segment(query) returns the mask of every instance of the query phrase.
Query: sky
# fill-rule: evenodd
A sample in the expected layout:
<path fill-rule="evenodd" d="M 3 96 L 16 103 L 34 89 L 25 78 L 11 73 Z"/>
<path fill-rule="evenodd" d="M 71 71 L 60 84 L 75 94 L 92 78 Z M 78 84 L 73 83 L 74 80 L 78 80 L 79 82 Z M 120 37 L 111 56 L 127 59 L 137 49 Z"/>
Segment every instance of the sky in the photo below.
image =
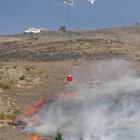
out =
<path fill-rule="evenodd" d="M 93 6 L 87 1 L 89 0 L 74 0 L 74 5 L 70 7 L 67 6 L 63 4 L 63 0 L 0 0 L 0 34 L 5 34 L 23 32 L 26 28 L 31 27 L 45 27 L 49 29 L 47 30 L 57 30 L 61 25 L 65 25 L 67 28 L 72 29 L 91 29 L 106 28 L 110 27 L 119 26 L 131 25 L 135 23 L 136 22 L 140 22 L 140 0 L 96 0 Z"/>

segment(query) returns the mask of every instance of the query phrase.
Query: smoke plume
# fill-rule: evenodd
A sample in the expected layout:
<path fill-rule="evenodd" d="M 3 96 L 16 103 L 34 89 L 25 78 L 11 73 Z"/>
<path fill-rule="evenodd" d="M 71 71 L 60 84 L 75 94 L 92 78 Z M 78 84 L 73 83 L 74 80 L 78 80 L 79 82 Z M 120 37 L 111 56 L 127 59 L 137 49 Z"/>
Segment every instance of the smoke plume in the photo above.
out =
<path fill-rule="evenodd" d="M 67 87 L 69 92 L 74 92 L 76 96 L 64 97 L 58 97 L 49 105 L 44 105 L 39 112 L 40 120 L 38 126 L 33 126 L 29 123 L 25 131 L 35 131 L 42 135 L 55 135 L 58 130 L 60 130 L 63 136 L 63 140 L 133 140 L 139 140 L 140 138 L 140 100 L 140 79 L 134 69 L 134 64 L 126 60 L 117 60 L 113 59 L 115 60 L 97 61 L 96 63 L 90 62 L 83 64 L 82 66 L 76 67 L 74 73 L 75 81 Z"/>

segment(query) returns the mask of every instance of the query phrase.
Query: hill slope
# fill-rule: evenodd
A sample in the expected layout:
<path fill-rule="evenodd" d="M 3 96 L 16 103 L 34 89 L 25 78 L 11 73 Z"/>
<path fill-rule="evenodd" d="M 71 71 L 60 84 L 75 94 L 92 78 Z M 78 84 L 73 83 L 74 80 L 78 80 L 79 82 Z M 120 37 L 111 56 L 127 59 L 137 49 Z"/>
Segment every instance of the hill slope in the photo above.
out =
<path fill-rule="evenodd" d="M 140 26 L 136 26 L 125 27 L 119 28 L 114 28 L 98 30 L 94 30 L 88 31 L 89 30 L 81 31 L 73 31 L 64 33 L 58 32 L 49 32 L 39 35 L 13 35 L 0 37 L 0 60 L 3 61 L 11 61 L 15 60 L 32 61 L 51 61 L 62 60 L 82 58 L 95 59 L 102 58 L 106 58 L 114 56 L 122 55 L 123 56 L 129 56 L 139 61 L 140 57 L 139 49 L 140 39 Z"/>

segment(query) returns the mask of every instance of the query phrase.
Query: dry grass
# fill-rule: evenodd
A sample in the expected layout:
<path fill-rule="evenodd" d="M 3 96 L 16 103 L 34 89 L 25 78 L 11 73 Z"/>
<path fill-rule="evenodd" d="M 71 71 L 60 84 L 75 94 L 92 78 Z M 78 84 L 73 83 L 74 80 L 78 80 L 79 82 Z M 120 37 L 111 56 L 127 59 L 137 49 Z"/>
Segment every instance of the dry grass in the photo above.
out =
<path fill-rule="evenodd" d="M 0 120 L 6 121 L 10 121 L 14 119 L 15 117 L 16 116 L 12 115 L 1 113 L 0 116 Z"/>
<path fill-rule="evenodd" d="M 21 40 L 19 41 L 13 41 L 15 40 L 11 41 L 13 42 L 5 41 L 6 42 L 0 41 L 0 60 L 3 61 L 16 61 L 14 60 L 31 61 L 39 62 L 42 61 L 56 61 L 61 60 L 76 59 L 81 58 L 96 59 L 97 57 L 101 58 L 106 57 L 110 57 L 114 55 L 128 55 L 134 57 L 138 60 L 140 59 L 140 48 L 138 47 L 140 43 L 140 26 L 131 26 L 133 27 L 121 28 L 116 28 L 93 31 L 79 31 L 67 32 L 62 34 L 59 32 L 48 32 L 39 36 L 37 36 L 39 40 L 35 40 L 34 41 L 33 36 L 28 36 L 20 35 L 19 39 Z M 26 70 L 29 71 L 31 68 L 27 66 Z M 18 36 L 14 36 L 14 38 L 18 38 Z M 70 42 L 65 40 L 70 39 Z M 70 35 L 69 39 L 67 36 L 70 34 Z M 8 40 L 10 38 L 9 37 L 7 37 Z M 133 54 L 137 53 L 137 55 Z M 6 37 L 4 37 L 5 39 L 6 40 Z"/>
<path fill-rule="evenodd" d="M 35 85 L 39 83 L 41 83 L 41 79 L 44 78 L 45 74 L 44 75 L 42 71 L 40 71 L 39 67 L 36 66 L 36 65 L 29 63 L 6 63 L 2 62 L 4 63 L 0 63 L 0 88 L 4 90 L 12 88 L 16 86 L 21 87 L 28 87 L 26 86 L 30 87 Z"/>
<path fill-rule="evenodd" d="M 12 85 L 12 82 L 8 81 L 2 81 L 1 79 L 0 84 L 0 88 L 3 89 L 10 89 Z"/>
<path fill-rule="evenodd" d="M 39 98 L 48 96 L 49 94 L 63 89 L 67 83 L 66 76 L 71 68 L 71 61 L 60 61 L 62 60 L 75 59 L 74 67 L 79 65 L 78 58 L 97 59 L 102 59 L 110 57 L 115 56 L 123 55 L 131 57 L 132 59 L 140 61 L 140 26 L 135 27 L 123 28 L 117 28 L 107 29 L 95 31 L 79 31 L 71 32 L 70 38 L 68 38 L 68 33 L 48 32 L 39 36 L 37 40 L 32 36 L 24 36 L 24 35 L 13 36 L 0 38 L 0 61 L 9 61 L 7 62 L 0 63 L 0 88 L 4 90 L 11 89 L 7 91 L 1 92 L 0 101 L 0 128 L 3 122 L 11 121 L 17 115 L 33 102 Z M 17 137 L 17 135 L 12 136 L 11 131 L 4 130 L 6 137 L 2 138 L 4 133 L 0 133 L 0 139 L 7 140 L 11 140 L 11 135 L 14 140 L 24 139 L 24 140 L 29 138 L 23 138 L 23 136 Z M 31 63 L 34 62 L 41 62 L 40 64 Z M 40 84 L 42 81 L 46 84 Z M 31 86 L 35 88 L 28 89 Z M 32 61 L 29 63 L 24 61 Z M 65 40 L 70 39 L 67 43 L 67 41 Z M 16 41 L 15 38 L 19 38 Z M 18 60 L 18 63 L 14 62 Z M 43 64 L 42 61 L 45 61 Z M 47 64 L 46 61 L 49 61 Z M 38 87 L 36 85 L 40 85 Z M 7 96 L 5 96 L 7 92 Z M 15 130 L 13 133 L 15 134 Z M 17 85 L 19 88 L 18 90 Z"/>

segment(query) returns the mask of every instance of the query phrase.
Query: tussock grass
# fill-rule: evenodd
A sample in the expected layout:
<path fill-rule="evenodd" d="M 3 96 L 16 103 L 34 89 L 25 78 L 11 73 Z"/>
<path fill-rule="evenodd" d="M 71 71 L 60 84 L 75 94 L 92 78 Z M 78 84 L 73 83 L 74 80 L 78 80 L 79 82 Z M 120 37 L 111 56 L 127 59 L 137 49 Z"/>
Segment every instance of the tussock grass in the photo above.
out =
<path fill-rule="evenodd" d="M 10 81 L 0 81 L 0 88 L 3 89 L 10 89 L 12 85 L 12 82 Z"/>

